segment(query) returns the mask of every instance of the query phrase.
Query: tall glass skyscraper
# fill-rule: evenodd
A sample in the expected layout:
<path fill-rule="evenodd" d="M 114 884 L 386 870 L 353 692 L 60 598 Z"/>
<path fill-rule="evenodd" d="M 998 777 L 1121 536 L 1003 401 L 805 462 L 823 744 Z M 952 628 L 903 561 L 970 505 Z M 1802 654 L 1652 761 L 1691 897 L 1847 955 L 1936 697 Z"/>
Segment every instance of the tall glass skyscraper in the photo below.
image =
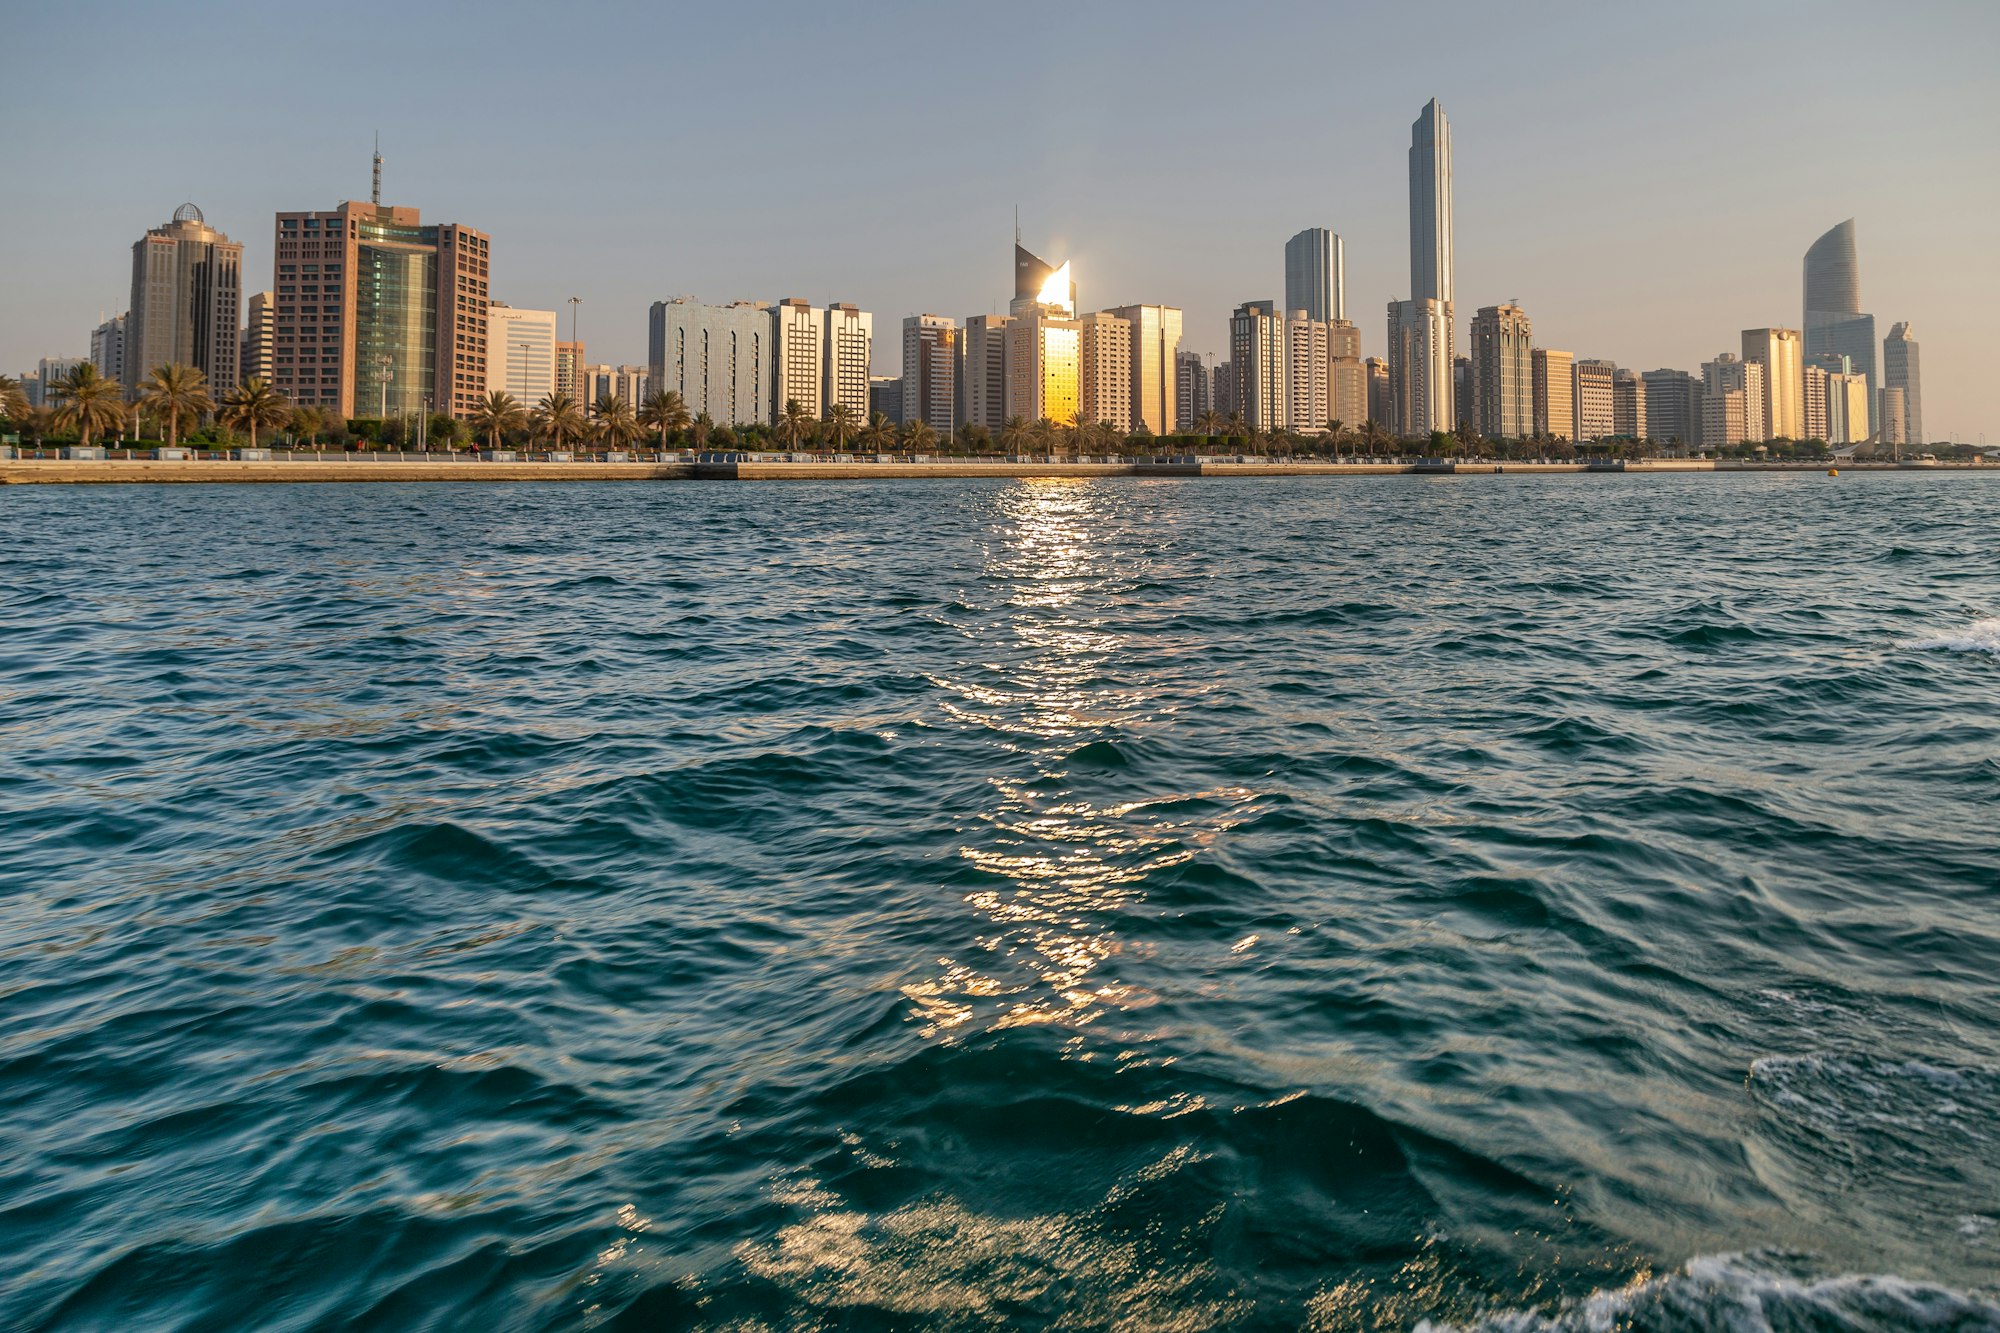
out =
<path fill-rule="evenodd" d="M 1898 389 L 1902 391 L 1904 439 L 1907 444 L 1920 445 L 1927 443 L 1922 419 L 1919 347 L 1908 322 L 1899 322 L 1893 325 L 1883 345 L 1884 361 L 1882 390 Z"/>
<path fill-rule="evenodd" d="M 1822 235 L 1807 251 L 1804 260 L 1804 355 L 1809 359 L 1822 354 L 1847 355 L 1856 371 L 1865 375 L 1871 387 L 1878 386 L 1875 318 L 1861 309 L 1855 222 L 1850 218 Z"/>
<path fill-rule="evenodd" d="M 1285 246 L 1285 308 L 1287 312 L 1304 310 L 1309 320 L 1324 322 L 1345 318 L 1344 299 L 1344 245 L 1341 237 L 1325 228 L 1314 227 L 1303 230 L 1292 237 Z"/>
<path fill-rule="evenodd" d="M 1432 98 L 1413 125 L 1409 156 L 1411 296 L 1389 305 L 1389 367 L 1397 433 L 1418 437 L 1434 430 L 1451 430 L 1458 422 L 1454 384 L 1455 323 L 1453 301 L 1452 170 L 1449 123 L 1438 100 Z"/>

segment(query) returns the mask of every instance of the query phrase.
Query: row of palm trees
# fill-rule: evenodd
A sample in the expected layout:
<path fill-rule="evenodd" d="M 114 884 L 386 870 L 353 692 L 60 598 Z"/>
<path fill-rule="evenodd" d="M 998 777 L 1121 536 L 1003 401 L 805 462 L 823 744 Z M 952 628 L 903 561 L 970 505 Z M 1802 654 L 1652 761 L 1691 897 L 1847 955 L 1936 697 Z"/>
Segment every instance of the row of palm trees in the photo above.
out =
<path fill-rule="evenodd" d="M 203 417 L 213 412 L 224 425 L 247 430 L 252 448 L 256 446 L 259 429 L 308 426 L 310 434 L 326 428 L 325 421 L 315 409 L 295 408 L 263 378 L 248 378 L 216 403 L 203 371 L 176 362 L 157 367 L 139 384 L 137 394 L 128 402 L 123 383 L 103 377 L 93 363 L 85 362 L 47 389 L 55 407 L 47 410 L 46 422 L 37 420 L 17 379 L 0 375 L 0 415 L 16 422 L 30 422 L 60 432 L 73 432 L 84 447 L 130 423 L 136 438 L 141 418 L 151 417 L 165 428 L 168 447 L 178 446 L 183 429 L 198 425 Z"/>

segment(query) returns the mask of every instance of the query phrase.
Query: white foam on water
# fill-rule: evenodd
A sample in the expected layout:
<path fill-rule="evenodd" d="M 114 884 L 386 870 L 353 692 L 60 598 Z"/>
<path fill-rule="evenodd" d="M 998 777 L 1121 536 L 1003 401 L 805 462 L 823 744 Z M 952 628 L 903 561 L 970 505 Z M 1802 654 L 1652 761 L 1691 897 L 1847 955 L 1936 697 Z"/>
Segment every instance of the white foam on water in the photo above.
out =
<path fill-rule="evenodd" d="M 1462 1325 L 1421 1322 L 1421 1333 L 1611 1333 L 1616 1329 L 1682 1333 L 1764 1333 L 1805 1328 L 1852 1329 L 1951 1330 L 1955 1333 L 2000 1333 L 2000 1300 L 1930 1283 L 1883 1275 L 1802 1276 L 1774 1256 L 1727 1254 L 1695 1258 L 1677 1272 L 1594 1293 L 1551 1312 L 1517 1310 L 1494 1311 Z"/>
<path fill-rule="evenodd" d="M 1900 647 L 1910 650 L 1982 653 L 2000 657 L 2000 616 L 1978 620 L 1962 631 L 1942 633 L 1903 642 Z"/>

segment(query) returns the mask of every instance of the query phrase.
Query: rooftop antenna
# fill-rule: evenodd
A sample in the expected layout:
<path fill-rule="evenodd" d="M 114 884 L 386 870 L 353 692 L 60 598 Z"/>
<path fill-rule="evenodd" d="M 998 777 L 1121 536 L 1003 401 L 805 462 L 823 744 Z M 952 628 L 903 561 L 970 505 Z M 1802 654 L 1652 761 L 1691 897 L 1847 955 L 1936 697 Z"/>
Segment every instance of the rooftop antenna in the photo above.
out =
<path fill-rule="evenodd" d="M 1021 237 L 1018 203 L 1015 208 L 1016 218 L 1016 243 L 1020 245 Z"/>
<path fill-rule="evenodd" d="M 374 206 L 379 207 L 381 198 L 381 175 L 383 159 L 380 152 L 378 131 L 375 136 L 375 146 L 373 158 L 373 173 L 371 199 Z"/>

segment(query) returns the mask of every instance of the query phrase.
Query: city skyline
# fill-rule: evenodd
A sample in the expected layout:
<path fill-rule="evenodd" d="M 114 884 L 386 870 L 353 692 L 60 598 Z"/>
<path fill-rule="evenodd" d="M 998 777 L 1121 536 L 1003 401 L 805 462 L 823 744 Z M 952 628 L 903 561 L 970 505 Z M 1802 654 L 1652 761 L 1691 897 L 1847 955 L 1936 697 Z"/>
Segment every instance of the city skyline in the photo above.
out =
<path fill-rule="evenodd" d="M 1184 350 L 1225 355 L 1229 310 L 1282 290 L 1282 244 L 1304 227 L 1327 227 L 1345 240 L 1349 308 L 1369 357 L 1385 355 L 1379 311 L 1408 284 L 1406 150 L 1411 115 L 1433 96 L 1449 108 L 1454 133 L 1456 318 L 1515 300 L 1533 317 L 1537 342 L 1632 368 L 1695 368 L 1739 344 L 1741 330 L 1800 322 L 1799 260 L 1812 241 L 1849 217 L 1857 219 L 1864 303 L 1882 330 L 1906 321 L 1924 338 L 1924 415 L 1930 436 L 1977 441 L 1996 419 L 1982 397 L 1984 343 L 1972 321 L 1996 295 L 1995 258 L 1979 242 L 1996 205 L 1990 148 L 1971 128 L 1996 98 L 1960 53 L 1967 26 L 1995 27 L 1980 10 L 1933 8 L 1908 15 L 1911 53 L 1884 58 L 1881 88 L 1902 97 L 1895 126 L 1858 121 L 1842 130 L 1852 171 L 1830 174 L 1781 162 L 1756 169 L 1759 190 L 1717 190 L 1704 139 L 1743 114 L 1685 85 L 1639 96 L 1586 60 L 1560 90 L 1502 91 L 1476 77 L 1483 60 L 1546 29 L 1453 9 L 1459 40 L 1421 72 L 1361 69 L 1335 115 L 1288 123 L 1301 98 L 1285 77 L 1296 57 L 1273 45 L 1267 77 L 1234 94 L 1185 193 L 1136 188 L 1152 153 L 1112 131 L 1013 148 L 975 163 L 980 140 L 921 130 L 967 156 L 920 194 L 840 187 L 811 209 L 724 159 L 763 143 L 768 125 L 666 135 L 662 169 L 548 192 L 497 166 L 497 124 L 439 130 L 430 91 L 413 80 L 385 109 L 332 115 L 277 153 L 200 145 L 130 157 L 111 141 L 105 109 L 88 107 L 74 130 L 96 169 L 34 167 L 19 143 L 5 149 L 24 188 L 9 234 L 45 262 L 10 266 L 0 285 L 0 365 L 13 372 L 46 357 L 84 356 L 91 327 L 125 309 L 116 257 L 181 202 L 197 202 L 217 229 L 244 244 L 245 295 L 270 285 L 272 216 L 366 198 L 375 118 L 386 120 L 384 201 L 478 227 L 494 237 L 493 296 L 523 309 L 561 309 L 576 294 L 592 362 L 644 363 L 648 306 L 658 299 L 851 301 L 876 315 L 876 374 L 899 371 L 897 328 L 905 314 L 1003 312 L 1008 293 L 989 256 L 1012 232 L 1015 206 L 1037 252 L 1072 260 L 1086 311 L 1154 301 L 1185 310 Z M 893 94 L 868 82 L 927 49 L 882 10 L 845 33 L 805 15 L 779 45 L 820 41 L 852 64 L 872 116 L 893 112 Z M 1307 28 L 1386 48 L 1417 20 L 1362 13 L 1291 16 Z M 1783 39 L 1805 53 L 1831 38 L 1755 13 L 1742 16 L 1749 52 L 1720 52 L 1717 75 Z M 1789 99 L 1804 144 L 1838 101 L 1783 64 L 1764 95 Z M 591 87 L 556 117 L 577 129 L 649 97 Z M 1073 16 L 1074 59 L 1105 48 L 1131 9 Z M 21 40 L 74 50 L 86 35 L 75 20 L 40 12 L 27 18 Z M 690 21 L 726 54 L 753 40 L 745 25 L 711 13 Z M 1646 130 L 1643 155 L 1599 152 L 1571 134 Z M 40 62 L 0 96 L 27 109 L 50 98 Z M 970 15 L 984 59 L 1003 64 L 1019 39 Z M 1065 88 L 1069 113 L 1109 114 L 1112 95 L 1082 83 Z M 1615 15 L 1586 51 L 1608 61 L 1636 22 Z M 508 73 L 528 57 L 496 32 L 474 41 Z M 113 39 L 103 59 L 148 86 L 137 49 Z M 1337 164 L 1328 182 L 1285 175 L 1302 156 Z M 1274 30 L 1276 15 L 1256 15 L 1221 50 Z M 1558 134 L 1577 145 L 1562 163 L 1537 144 Z M 696 92 L 723 78 L 704 65 L 686 74 Z M 1207 203 L 1262 183 L 1251 203 Z M 813 193 L 828 177 L 809 164 L 801 184 Z M 1617 85 L 1618 97 L 1593 103 L 1579 94 Z M 1690 51 L 1647 48 L 1648 63 Z M 1146 48 L 1193 48 L 1146 35 Z"/>

